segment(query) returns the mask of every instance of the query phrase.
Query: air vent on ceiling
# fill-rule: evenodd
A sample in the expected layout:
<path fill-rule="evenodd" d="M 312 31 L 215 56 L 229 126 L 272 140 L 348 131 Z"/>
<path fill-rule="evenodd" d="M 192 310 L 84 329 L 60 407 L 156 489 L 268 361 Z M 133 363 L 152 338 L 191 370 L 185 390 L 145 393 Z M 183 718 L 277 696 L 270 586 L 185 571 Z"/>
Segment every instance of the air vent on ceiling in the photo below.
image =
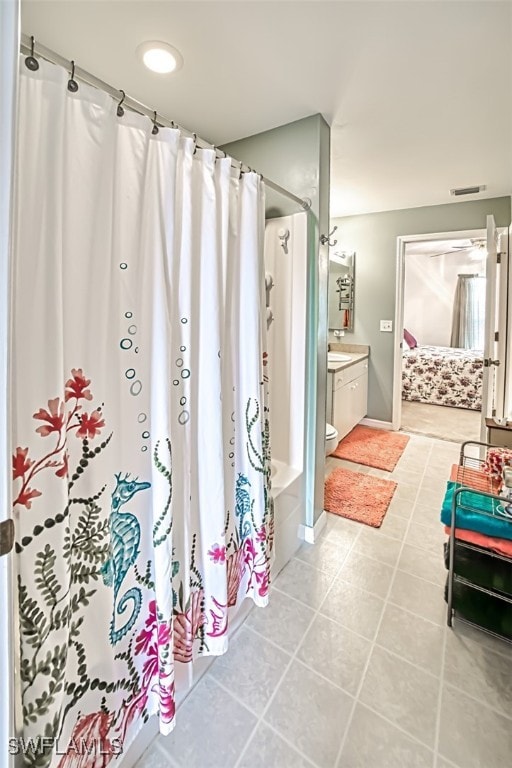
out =
<path fill-rule="evenodd" d="M 465 195 L 476 194 L 486 190 L 486 185 L 480 185 L 476 186 L 467 187 L 451 189 L 450 194 L 454 196 L 461 196 Z"/>

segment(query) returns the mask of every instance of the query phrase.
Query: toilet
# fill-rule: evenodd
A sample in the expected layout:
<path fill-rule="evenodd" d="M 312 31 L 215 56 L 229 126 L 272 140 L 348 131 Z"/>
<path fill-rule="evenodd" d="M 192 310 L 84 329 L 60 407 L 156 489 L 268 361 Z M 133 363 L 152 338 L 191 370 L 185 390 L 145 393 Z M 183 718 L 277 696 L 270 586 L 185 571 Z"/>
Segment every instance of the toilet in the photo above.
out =
<path fill-rule="evenodd" d="M 336 448 L 338 443 L 338 433 L 334 426 L 327 423 L 326 424 L 325 454 L 327 456 L 331 454 Z"/>

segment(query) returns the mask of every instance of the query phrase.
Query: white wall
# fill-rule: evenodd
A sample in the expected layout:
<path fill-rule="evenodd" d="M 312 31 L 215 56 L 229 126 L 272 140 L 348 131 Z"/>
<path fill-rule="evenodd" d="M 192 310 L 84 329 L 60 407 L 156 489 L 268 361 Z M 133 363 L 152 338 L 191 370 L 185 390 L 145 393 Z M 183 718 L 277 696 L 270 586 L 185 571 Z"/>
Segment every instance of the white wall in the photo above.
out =
<path fill-rule="evenodd" d="M 473 261 L 469 259 L 467 252 L 432 257 L 425 254 L 408 254 L 406 249 L 405 269 L 404 326 L 417 340 L 420 345 L 441 346 L 450 346 L 453 303 L 458 274 L 484 274 L 484 260 Z"/>

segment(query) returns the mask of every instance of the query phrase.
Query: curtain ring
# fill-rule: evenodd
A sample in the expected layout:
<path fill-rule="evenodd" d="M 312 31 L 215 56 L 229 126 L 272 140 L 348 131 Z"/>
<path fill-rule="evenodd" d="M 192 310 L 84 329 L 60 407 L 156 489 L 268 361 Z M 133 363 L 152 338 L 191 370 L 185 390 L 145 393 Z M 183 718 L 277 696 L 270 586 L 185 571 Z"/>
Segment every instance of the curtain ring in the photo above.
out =
<path fill-rule="evenodd" d="M 79 87 L 78 83 L 76 82 L 74 78 L 75 74 L 75 63 L 72 59 L 71 64 L 71 73 L 70 78 L 68 82 L 67 87 L 70 92 L 75 93 L 78 91 Z"/>
<path fill-rule="evenodd" d="M 240 162 L 239 178 L 239 181 L 242 177 L 243 171 L 243 164 L 244 163 Z"/>
<path fill-rule="evenodd" d="M 122 105 L 125 100 L 126 96 L 124 90 L 120 89 L 120 93 L 122 94 L 122 97 L 117 107 L 117 114 L 118 118 L 123 116 L 125 111 Z"/>
<path fill-rule="evenodd" d="M 152 135 L 157 135 L 159 131 L 159 129 L 157 125 L 157 113 L 158 112 L 154 111 L 153 126 L 152 131 Z"/>
<path fill-rule="evenodd" d="M 34 56 L 34 52 L 35 42 L 34 36 L 31 36 L 31 42 L 30 55 L 25 58 L 25 64 L 28 69 L 32 71 L 37 71 L 39 68 L 39 64 L 37 60 Z"/>
<path fill-rule="evenodd" d="M 193 155 L 195 155 L 197 150 L 197 134 L 195 133 L 193 133 L 194 147 Z"/>

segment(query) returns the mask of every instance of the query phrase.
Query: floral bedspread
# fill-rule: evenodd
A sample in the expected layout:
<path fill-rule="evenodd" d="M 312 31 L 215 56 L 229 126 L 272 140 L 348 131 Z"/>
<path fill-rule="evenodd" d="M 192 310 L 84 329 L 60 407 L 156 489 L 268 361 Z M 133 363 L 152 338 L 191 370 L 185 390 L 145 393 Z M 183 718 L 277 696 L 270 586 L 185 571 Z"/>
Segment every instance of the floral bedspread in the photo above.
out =
<path fill-rule="evenodd" d="M 483 357 L 482 351 L 432 346 L 420 346 L 413 350 L 404 350 L 402 372 L 402 396 L 404 400 L 436 404 L 477 410 L 481 410 Z"/>

